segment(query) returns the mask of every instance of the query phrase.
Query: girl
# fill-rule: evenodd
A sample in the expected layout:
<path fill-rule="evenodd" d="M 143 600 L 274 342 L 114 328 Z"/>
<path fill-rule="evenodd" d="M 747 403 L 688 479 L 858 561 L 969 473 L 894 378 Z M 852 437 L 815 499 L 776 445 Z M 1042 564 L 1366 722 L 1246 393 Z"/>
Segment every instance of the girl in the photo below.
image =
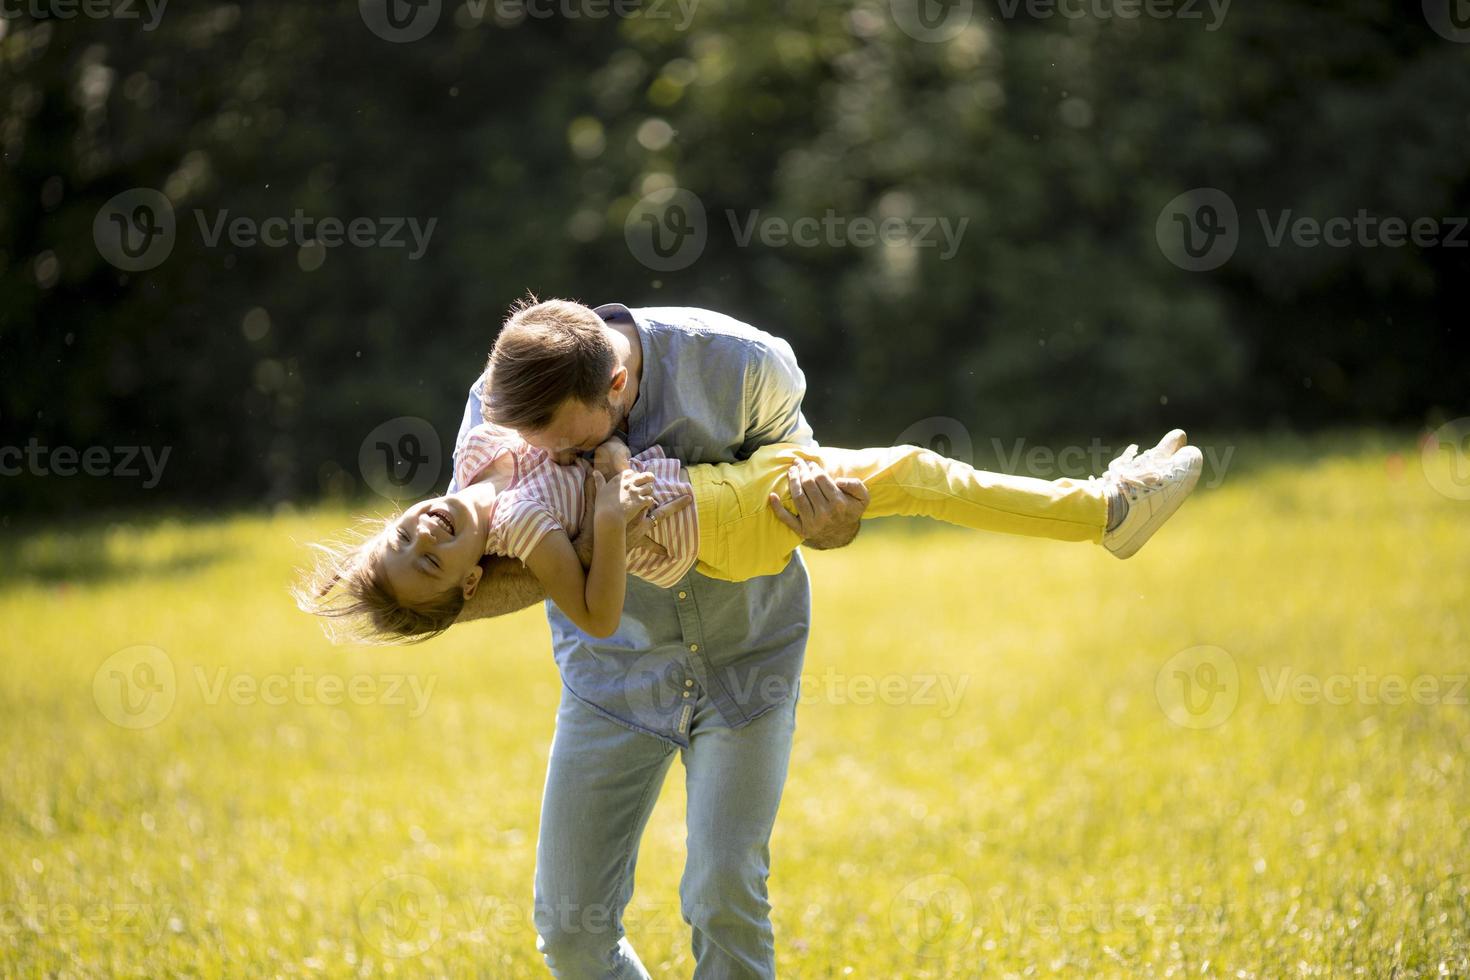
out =
<path fill-rule="evenodd" d="M 588 462 L 559 465 L 545 452 L 530 447 L 508 430 L 484 424 L 471 431 L 455 460 L 461 491 L 417 504 L 357 545 L 322 546 L 326 558 L 313 585 L 297 591 L 298 602 L 307 612 L 357 623 L 363 639 L 426 639 L 447 630 L 480 583 L 486 554 L 514 556 L 524 562 L 554 602 L 584 631 L 599 638 L 613 634 L 621 617 L 627 573 L 668 588 L 694 568 L 706 576 L 734 581 L 780 572 L 802 540 L 767 504 L 770 497 L 792 506 L 786 477 L 791 467 L 820 466 L 838 481 L 861 481 L 870 496 L 864 517 L 922 516 L 973 529 L 1102 544 L 1120 559 L 1133 555 L 1180 506 L 1198 482 L 1204 459 L 1177 428 L 1143 455 L 1132 445 L 1099 479 L 1046 481 L 981 471 L 923 448 L 903 446 L 855 450 L 768 445 L 740 463 L 682 465 L 655 447 L 632 457 L 623 442 L 613 439 L 598 449 L 592 468 L 595 493 L 593 558 L 585 570 L 571 543 L 582 519 Z M 683 495 L 693 504 L 655 522 L 651 536 L 660 548 L 625 549 L 628 520 Z"/>

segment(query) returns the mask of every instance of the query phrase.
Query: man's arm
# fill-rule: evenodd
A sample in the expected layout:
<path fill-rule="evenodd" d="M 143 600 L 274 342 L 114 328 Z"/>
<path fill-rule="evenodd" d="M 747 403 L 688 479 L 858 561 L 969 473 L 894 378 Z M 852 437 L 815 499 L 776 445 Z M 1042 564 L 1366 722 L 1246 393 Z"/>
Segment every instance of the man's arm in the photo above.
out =
<path fill-rule="evenodd" d="M 862 516 L 868 505 L 868 493 L 860 481 L 849 479 L 835 480 L 817 465 L 806 463 L 792 467 L 788 474 L 796 515 L 786 510 L 777 494 L 770 494 L 769 503 L 777 517 L 801 537 L 805 545 L 816 550 L 829 550 L 846 546 L 857 536 Z M 747 381 L 749 391 L 747 400 L 752 419 L 742 451 L 748 454 L 763 445 L 779 442 L 792 442 L 809 446 L 817 444 L 800 408 L 806 389 L 805 378 L 789 346 L 779 341 L 753 362 Z"/>
<path fill-rule="evenodd" d="M 467 601 L 455 621 L 456 625 L 478 619 L 491 618 L 515 612 L 542 601 L 547 597 L 545 591 L 534 575 L 517 559 L 500 556 L 492 556 L 486 559 L 486 570 L 476 591 Z"/>

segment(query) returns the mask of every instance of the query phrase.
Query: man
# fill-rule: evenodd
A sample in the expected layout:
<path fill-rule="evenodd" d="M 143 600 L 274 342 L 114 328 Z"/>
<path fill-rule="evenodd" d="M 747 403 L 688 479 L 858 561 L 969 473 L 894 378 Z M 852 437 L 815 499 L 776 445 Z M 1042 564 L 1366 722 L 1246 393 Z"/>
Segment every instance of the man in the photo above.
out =
<path fill-rule="evenodd" d="M 686 766 L 688 853 L 680 890 L 682 914 L 692 928 L 697 977 L 771 977 L 776 969 L 767 893 L 768 843 L 784 786 L 810 615 L 809 580 L 798 553 L 781 573 L 734 584 L 691 573 L 667 591 L 630 576 L 622 625 L 612 637 L 599 641 L 580 632 L 549 602 L 547 612 L 564 687 L 547 774 L 537 855 L 534 908 L 539 950 L 558 977 L 647 977 L 623 929 L 622 914 L 632 893 L 639 841 L 676 751 Z M 769 443 L 815 444 L 801 407 L 806 381 L 787 342 L 716 312 L 687 308 L 630 309 L 551 301 L 519 306 L 505 324 L 491 359 L 489 390 L 479 381 L 471 389 L 459 439 L 482 420 L 513 428 L 527 442 L 565 459 L 592 450 L 616 432 L 636 454 L 653 445 L 689 463 L 735 462 Z M 791 474 L 795 516 L 771 501 L 779 516 L 814 549 L 842 547 L 854 539 L 868 499 L 862 485 L 809 468 Z M 497 561 L 460 619 L 500 615 L 544 598 L 538 583 L 516 561 Z M 642 543 L 655 513 L 629 532 L 629 547 Z"/>

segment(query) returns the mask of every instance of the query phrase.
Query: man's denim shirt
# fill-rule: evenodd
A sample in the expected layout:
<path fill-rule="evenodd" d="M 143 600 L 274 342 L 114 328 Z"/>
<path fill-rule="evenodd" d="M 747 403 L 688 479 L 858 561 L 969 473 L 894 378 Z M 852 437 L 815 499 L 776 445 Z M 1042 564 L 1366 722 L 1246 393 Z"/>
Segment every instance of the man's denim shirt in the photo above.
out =
<path fill-rule="evenodd" d="M 728 727 L 741 727 L 796 693 L 810 622 L 809 580 L 799 552 L 781 573 L 738 583 L 714 580 L 693 570 L 672 589 L 661 589 L 630 575 L 621 625 L 612 637 L 598 640 L 583 633 L 550 602 L 546 603 L 556 660 L 565 686 L 577 697 L 621 724 L 686 746 L 695 703 L 702 693 L 710 698 Z M 763 445 L 780 442 L 816 445 L 801 409 L 806 383 L 789 343 L 725 315 L 695 308 L 631 309 L 612 303 L 596 309 L 606 322 L 631 316 L 643 347 L 639 394 L 628 419 L 626 441 L 634 454 L 655 445 L 687 463 L 735 462 L 746 458 Z M 457 445 L 481 419 L 481 382 L 471 387 Z"/>

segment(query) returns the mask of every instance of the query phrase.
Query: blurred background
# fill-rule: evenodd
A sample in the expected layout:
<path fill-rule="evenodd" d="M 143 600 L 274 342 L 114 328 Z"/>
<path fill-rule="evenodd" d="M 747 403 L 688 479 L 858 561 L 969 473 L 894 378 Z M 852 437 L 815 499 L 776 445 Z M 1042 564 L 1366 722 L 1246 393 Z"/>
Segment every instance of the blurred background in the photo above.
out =
<path fill-rule="evenodd" d="M 522 295 L 714 308 L 791 340 L 808 377 L 807 415 L 828 445 L 915 442 L 992 467 L 1044 477 L 1098 473 L 1123 446 L 1183 425 L 1207 457 L 1199 491 L 1141 556 L 1121 564 L 1098 548 L 879 521 L 841 551 L 812 553 L 813 621 L 791 770 L 772 842 L 771 902 L 783 977 L 1470 976 L 1470 606 L 1465 602 L 1470 500 L 1470 9 L 1465 0 L 781 0 L 254 0 L 0 0 L 0 975 L 11 976 L 545 976 L 531 917 L 540 797 L 560 686 L 540 608 L 459 628 L 423 647 L 332 647 L 287 597 L 312 542 L 444 487 L 463 405 L 509 304 Z M 644 837 L 627 931 L 654 976 L 687 977 L 695 967 L 678 894 L 685 853 L 683 781 L 674 769 Z"/>
<path fill-rule="evenodd" d="M 910 421 L 944 415 L 989 439 L 1139 438 L 1173 424 L 1243 431 L 1378 425 L 1428 428 L 1465 413 L 1470 231 L 1452 220 L 1470 213 L 1470 27 L 1451 2 L 1117 3 L 1100 0 L 931 0 L 763 5 L 725 0 L 398 0 L 341 4 L 6 0 L 0 50 L 0 445 L 76 448 L 142 446 L 171 455 L 151 487 L 141 454 L 136 479 L 56 479 L 44 463 L 6 461 L 5 511 L 303 500 L 366 493 L 358 453 L 374 427 L 404 415 L 426 420 L 447 443 L 434 461 L 442 484 L 462 405 L 509 303 L 527 290 L 589 302 L 710 306 L 790 339 L 809 376 L 808 412 L 823 442 L 892 442 Z"/>

